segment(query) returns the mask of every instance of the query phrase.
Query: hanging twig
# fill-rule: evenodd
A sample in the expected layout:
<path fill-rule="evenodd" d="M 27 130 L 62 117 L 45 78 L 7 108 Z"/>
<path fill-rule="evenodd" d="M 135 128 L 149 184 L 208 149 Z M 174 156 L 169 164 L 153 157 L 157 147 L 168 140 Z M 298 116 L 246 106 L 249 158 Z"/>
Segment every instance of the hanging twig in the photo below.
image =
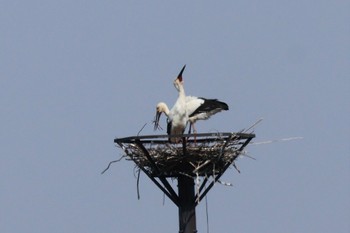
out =
<path fill-rule="evenodd" d="M 232 163 L 234 168 L 239 172 L 237 173 L 241 173 L 237 166 L 236 165 L 234 161 L 233 163 Z"/>
<path fill-rule="evenodd" d="M 197 171 L 196 176 L 196 191 L 198 195 L 196 196 L 199 196 L 200 182 L 199 174 Z M 198 203 L 196 199 L 197 205 Z"/>
<path fill-rule="evenodd" d="M 208 205 L 207 196 L 205 196 L 206 211 L 206 217 L 207 229 L 207 233 L 209 233 L 209 216 L 208 211 L 209 213 L 208 209 Z"/>
<path fill-rule="evenodd" d="M 139 184 L 141 170 L 139 169 L 138 169 L 137 184 L 137 197 L 139 201 L 140 199 Z"/>
<path fill-rule="evenodd" d="M 118 160 L 111 161 L 108 165 L 106 169 L 101 172 L 101 174 L 105 174 L 103 173 L 105 172 L 109 169 L 111 164 L 117 162 L 118 162 L 123 159 L 126 155 L 121 156 Z"/>
<path fill-rule="evenodd" d="M 254 160 L 258 160 L 257 159 L 247 154 L 249 153 L 246 151 L 242 151 L 242 153 L 240 153 L 240 156 L 249 158 Z"/>

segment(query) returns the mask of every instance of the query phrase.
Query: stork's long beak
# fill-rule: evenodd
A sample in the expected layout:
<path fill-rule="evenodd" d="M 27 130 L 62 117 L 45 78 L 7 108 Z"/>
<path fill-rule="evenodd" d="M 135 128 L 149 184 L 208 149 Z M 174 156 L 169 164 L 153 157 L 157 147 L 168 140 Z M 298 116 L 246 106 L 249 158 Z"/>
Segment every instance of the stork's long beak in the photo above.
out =
<path fill-rule="evenodd" d="M 162 113 L 163 112 L 158 112 L 157 110 L 154 122 L 154 131 L 155 131 L 160 128 L 159 123 L 160 117 Z"/>
<path fill-rule="evenodd" d="M 184 66 L 180 72 L 177 78 L 181 83 L 182 81 L 182 74 L 186 67 L 186 65 L 184 65 Z"/>

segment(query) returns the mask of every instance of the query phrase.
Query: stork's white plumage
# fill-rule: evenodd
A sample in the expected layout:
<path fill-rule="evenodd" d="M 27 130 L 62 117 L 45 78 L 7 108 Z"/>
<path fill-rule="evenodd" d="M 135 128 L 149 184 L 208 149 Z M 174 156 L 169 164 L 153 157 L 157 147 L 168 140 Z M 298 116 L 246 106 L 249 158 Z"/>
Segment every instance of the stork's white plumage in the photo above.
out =
<path fill-rule="evenodd" d="M 194 133 L 196 133 L 195 126 L 194 128 L 194 123 L 198 120 L 206 120 L 208 119 L 213 115 L 219 112 L 224 110 L 228 110 L 229 108 L 227 104 L 216 99 L 208 99 L 200 97 L 188 96 L 186 96 L 186 110 L 189 117 L 188 120 L 190 123 L 189 133 L 191 132 L 191 128 L 193 128 Z"/>
<path fill-rule="evenodd" d="M 168 135 L 183 134 L 187 124 L 188 119 L 188 115 L 186 109 L 186 97 L 182 81 L 182 74 L 186 66 L 186 64 L 180 72 L 178 76 L 174 81 L 174 86 L 178 91 L 179 95 L 177 100 L 170 111 L 165 103 L 161 102 L 157 105 L 156 111 L 155 126 L 155 131 L 159 126 L 159 120 L 162 113 L 164 113 L 168 118 L 168 122 L 167 131 Z M 170 142 L 179 142 L 182 138 L 170 138 Z"/>

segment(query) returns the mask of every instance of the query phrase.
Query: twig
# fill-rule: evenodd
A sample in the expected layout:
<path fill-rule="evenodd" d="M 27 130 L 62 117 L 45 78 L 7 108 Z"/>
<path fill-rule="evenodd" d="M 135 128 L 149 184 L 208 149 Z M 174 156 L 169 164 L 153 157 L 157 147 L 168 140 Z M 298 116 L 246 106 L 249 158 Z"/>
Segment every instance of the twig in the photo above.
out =
<path fill-rule="evenodd" d="M 101 174 L 105 174 L 103 173 L 105 172 L 109 169 L 111 164 L 117 162 L 118 162 L 124 158 L 126 156 L 124 155 L 122 156 L 120 156 L 122 157 L 117 160 L 111 161 L 108 165 L 106 169 L 101 172 Z"/>
<path fill-rule="evenodd" d="M 197 171 L 196 176 L 196 191 L 199 197 L 200 182 L 199 174 Z M 196 199 L 197 205 L 199 200 L 198 199 L 197 200 Z"/>
<path fill-rule="evenodd" d="M 289 138 L 277 139 L 264 141 L 260 142 L 254 142 L 249 144 L 256 145 L 265 144 L 269 144 L 275 142 L 288 141 L 295 140 L 299 140 L 304 138 L 302 137 L 291 137 Z"/>
<path fill-rule="evenodd" d="M 206 211 L 206 219 L 207 223 L 206 221 L 207 225 L 207 233 L 209 233 L 209 216 L 208 211 L 209 213 L 208 209 L 208 205 L 207 196 L 205 196 Z"/>
<path fill-rule="evenodd" d="M 241 173 L 237 166 L 236 165 L 234 161 L 233 163 L 232 163 L 234 168 L 239 172 L 237 173 Z"/>
<path fill-rule="evenodd" d="M 244 150 L 241 154 L 240 152 L 240 156 L 245 157 L 247 157 L 254 160 L 258 160 L 257 159 L 247 154 L 249 153 L 245 151 Z"/>
<path fill-rule="evenodd" d="M 163 128 L 159 125 L 161 124 L 157 124 L 157 122 L 155 118 L 152 122 L 152 124 L 154 124 L 156 129 L 159 130 L 163 130 Z"/>
<path fill-rule="evenodd" d="M 242 132 L 246 132 L 253 128 L 263 120 L 263 118 L 261 118 L 257 121 L 251 126 L 247 129 Z"/>
<path fill-rule="evenodd" d="M 194 178 L 192 176 L 184 172 L 179 172 L 179 174 L 186 176 L 190 178 Z"/>
<path fill-rule="evenodd" d="M 256 123 L 251 126 L 248 130 L 254 127 L 259 124 L 261 124 L 259 123 L 263 121 L 263 118 L 260 118 Z"/>
<path fill-rule="evenodd" d="M 137 134 L 138 137 L 140 133 L 144 128 L 147 124 L 148 123 L 145 123 L 142 128 L 141 128 Z"/>
<path fill-rule="evenodd" d="M 224 182 L 220 180 L 217 181 L 217 182 L 223 185 L 228 186 L 233 186 L 233 184 L 228 182 Z"/>
<path fill-rule="evenodd" d="M 141 174 L 140 169 L 138 169 L 137 184 L 137 197 L 139 201 L 140 199 L 139 184 L 140 176 L 140 172 Z"/>
<path fill-rule="evenodd" d="M 192 171 L 195 173 L 199 171 L 199 169 L 200 169 L 212 161 L 208 160 L 206 161 L 200 165 L 194 170 Z"/>

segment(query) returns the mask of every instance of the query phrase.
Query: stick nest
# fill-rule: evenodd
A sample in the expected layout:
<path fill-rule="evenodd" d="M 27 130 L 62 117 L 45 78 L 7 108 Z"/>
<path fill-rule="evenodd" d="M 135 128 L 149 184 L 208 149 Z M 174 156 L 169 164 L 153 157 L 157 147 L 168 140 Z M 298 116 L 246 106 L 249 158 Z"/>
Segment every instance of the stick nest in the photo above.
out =
<path fill-rule="evenodd" d="M 127 155 L 127 160 L 133 160 L 137 166 L 147 171 L 151 176 L 156 177 L 162 176 L 167 177 L 178 177 L 179 175 L 196 176 L 209 176 L 222 173 L 228 166 L 232 165 L 236 168 L 234 162 L 242 152 L 240 149 L 242 143 L 238 140 L 228 140 L 227 138 L 213 141 L 209 141 L 197 143 L 187 143 L 184 151 L 184 147 L 182 144 L 164 143 L 161 144 L 152 142 L 140 144 L 136 143 L 125 143 L 120 145 Z"/>

